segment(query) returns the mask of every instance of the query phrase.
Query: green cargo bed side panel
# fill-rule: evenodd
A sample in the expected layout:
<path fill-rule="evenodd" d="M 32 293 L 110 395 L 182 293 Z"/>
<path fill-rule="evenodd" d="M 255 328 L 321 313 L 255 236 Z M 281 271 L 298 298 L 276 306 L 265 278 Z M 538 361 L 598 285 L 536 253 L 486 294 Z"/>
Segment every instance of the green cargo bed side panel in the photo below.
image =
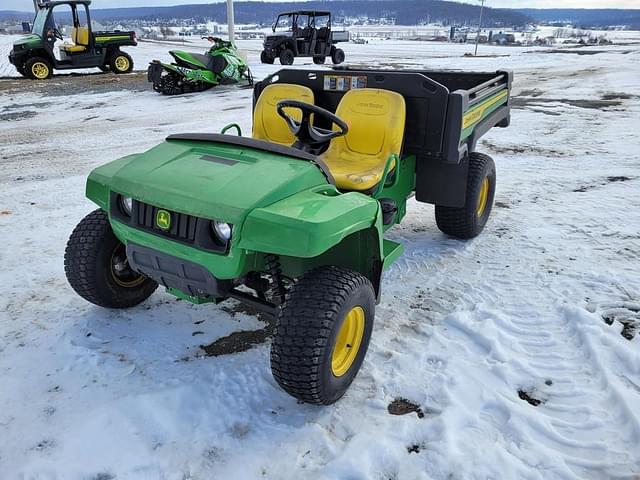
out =
<path fill-rule="evenodd" d="M 331 185 L 307 190 L 265 207 L 256 209 L 248 215 L 243 228 L 239 247 L 248 250 L 295 257 L 310 258 L 320 255 L 352 233 L 374 226 L 378 214 L 379 204 L 375 199 L 356 192 L 340 194 Z"/>

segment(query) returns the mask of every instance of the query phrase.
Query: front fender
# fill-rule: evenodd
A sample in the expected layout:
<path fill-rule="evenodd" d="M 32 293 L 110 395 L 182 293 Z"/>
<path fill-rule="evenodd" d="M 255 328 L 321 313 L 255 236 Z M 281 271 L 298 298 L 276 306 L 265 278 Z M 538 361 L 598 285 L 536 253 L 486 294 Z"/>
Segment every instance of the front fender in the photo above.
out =
<path fill-rule="evenodd" d="M 300 192 L 266 207 L 254 209 L 247 217 L 242 228 L 241 239 L 238 246 L 246 250 L 300 258 L 310 258 L 319 256 L 341 242 L 345 238 L 351 234 L 375 226 L 379 213 L 379 203 L 369 196 L 355 192 L 340 194 L 333 186 L 323 185 Z"/>

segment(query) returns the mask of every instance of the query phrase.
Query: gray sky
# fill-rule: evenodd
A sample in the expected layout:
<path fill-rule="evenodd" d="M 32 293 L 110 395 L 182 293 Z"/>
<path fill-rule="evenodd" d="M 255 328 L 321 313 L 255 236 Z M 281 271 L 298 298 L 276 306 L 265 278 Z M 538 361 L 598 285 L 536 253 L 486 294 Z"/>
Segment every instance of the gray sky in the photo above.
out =
<path fill-rule="evenodd" d="M 640 8 L 640 0 L 487 0 L 486 5 L 494 7 L 517 8 L 636 8 Z M 212 3 L 216 0 L 93 0 L 92 7 L 97 8 L 128 7 L 135 6 L 155 6 L 168 5 L 206 3 Z M 0 10 L 11 10 L 30 11 L 33 4 L 31 0 L 0 0 Z M 479 3 L 479 1 L 467 0 L 463 0 L 467 3 Z"/>

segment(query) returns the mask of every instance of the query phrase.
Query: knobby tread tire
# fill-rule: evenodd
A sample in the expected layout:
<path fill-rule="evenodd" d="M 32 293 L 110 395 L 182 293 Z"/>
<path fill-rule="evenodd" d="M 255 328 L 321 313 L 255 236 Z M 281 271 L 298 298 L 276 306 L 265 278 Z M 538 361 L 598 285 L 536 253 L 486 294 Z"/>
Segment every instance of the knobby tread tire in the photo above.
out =
<path fill-rule="evenodd" d="M 275 334 L 271 349 L 271 366 L 273 375 L 278 384 L 292 396 L 306 403 L 325 405 L 333 403 L 343 395 L 357 374 L 366 353 L 372 329 L 375 305 L 375 296 L 371 282 L 361 274 L 337 267 L 318 267 L 306 273 L 291 288 L 278 315 Z M 365 331 L 357 357 L 347 373 L 342 377 L 334 377 L 330 365 L 333 343 L 346 312 L 360 303 L 365 312 Z"/>
<path fill-rule="evenodd" d="M 159 285 L 154 281 L 147 278 L 140 285 L 128 288 L 120 286 L 112 279 L 110 267 L 111 254 L 120 243 L 113 233 L 110 224 L 107 213 L 103 210 L 99 209 L 90 213 L 76 226 L 69 239 L 65 250 L 64 265 L 66 276 L 71 287 L 83 298 L 96 305 L 107 308 L 127 308 L 137 305 L 149 297 Z"/>
<path fill-rule="evenodd" d="M 112 55 L 109 64 L 110 69 L 113 73 L 118 74 L 127 74 L 133 71 L 134 67 L 134 63 L 132 57 L 128 53 L 121 51 L 115 51 Z M 115 63 L 116 59 L 121 56 L 126 57 L 129 63 L 128 69 L 124 71 L 118 70 Z"/>
<path fill-rule="evenodd" d="M 45 79 L 50 79 L 53 75 L 53 67 L 50 61 L 42 57 L 34 57 L 27 59 L 23 67 L 24 70 L 27 77 L 34 80 L 46 80 L 44 79 L 39 79 L 34 76 L 32 72 L 32 68 L 35 63 L 44 63 L 48 68 L 48 75 Z"/>
<path fill-rule="evenodd" d="M 496 172 L 494 161 L 490 156 L 477 152 L 472 152 L 469 157 L 469 164 L 465 205 L 460 208 L 436 206 L 435 213 L 437 226 L 445 234 L 462 239 L 474 238 L 482 232 L 491 213 L 495 194 Z M 488 175 L 490 184 L 489 193 L 484 213 L 480 218 L 476 214 L 477 202 L 482 181 Z"/>

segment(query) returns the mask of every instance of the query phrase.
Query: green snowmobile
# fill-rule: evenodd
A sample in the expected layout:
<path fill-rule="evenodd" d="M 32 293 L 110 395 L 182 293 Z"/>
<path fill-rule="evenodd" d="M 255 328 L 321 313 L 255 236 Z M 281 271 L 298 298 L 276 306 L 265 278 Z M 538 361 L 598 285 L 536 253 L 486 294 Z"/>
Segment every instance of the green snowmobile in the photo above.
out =
<path fill-rule="evenodd" d="M 201 37 L 214 43 L 206 54 L 198 54 L 181 51 L 172 51 L 168 52 L 175 58 L 175 63 L 168 64 L 155 60 L 151 62 L 148 71 L 148 81 L 153 83 L 153 90 L 166 95 L 173 95 L 203 91 L 221 84 L 237 83 L 243 79 L 247 79 L 249 86 L 253 85 L 253 79 L 247 63 L 240 55 L 237 49 L 232 43 L 216 37 Z"/>

